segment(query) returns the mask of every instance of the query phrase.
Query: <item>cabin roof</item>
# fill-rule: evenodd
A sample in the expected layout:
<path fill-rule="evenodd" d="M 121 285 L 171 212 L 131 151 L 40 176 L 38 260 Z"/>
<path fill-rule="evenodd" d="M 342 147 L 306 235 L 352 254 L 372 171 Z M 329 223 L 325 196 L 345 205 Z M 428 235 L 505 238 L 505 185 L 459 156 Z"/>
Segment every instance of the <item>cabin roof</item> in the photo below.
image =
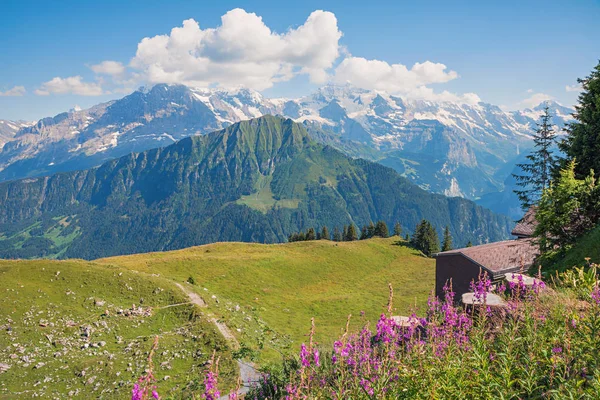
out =
<path fill-rule="evenodd" d="M 522 269 L 526 270 L 532 266 L 536 258 L 539 254 L 538 246 L 534 243 L 533 239 L 521 239 L 519 240 L 508 240 L 442 252 L 435 255 L 438 259 L 445 256 L 456 255 L 460 255 L 479 265 L 481 267 L 496 275 L 506 272 L 511 272 Z"/>
<path fill-rule="evenodd" d="M 517 224 L 510 234 L 520 237 L 532 237 L 537 225 L 536 214 L 536 207 L 530 207 L 521 220 L 519 220 Z"/>

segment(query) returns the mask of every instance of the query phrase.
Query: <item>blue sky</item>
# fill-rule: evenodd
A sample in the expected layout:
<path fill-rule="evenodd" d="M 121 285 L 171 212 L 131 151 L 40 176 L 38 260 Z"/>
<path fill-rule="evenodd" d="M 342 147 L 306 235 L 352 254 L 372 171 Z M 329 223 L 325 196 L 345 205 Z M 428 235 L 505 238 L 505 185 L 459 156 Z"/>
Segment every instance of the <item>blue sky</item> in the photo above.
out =
<path fill-rule="evenodd" d="M 213 1 L 22 1 L 3 0 L 0 15 L 0 90 L 0 118 L 30 120 L 57 114 L 78 105 L 84 107 L 123 96 L 128 90 L 165 79 L 170 82 L 227 87 L 242 85 L 254 87 L 268 96 L 301 96 L 328 81 L 349 82 L 372 89 L 387 89 L 406 96 L 438 96 L 466 100 L 465 93 L 475 93 L 481 100 L 513 109 L 525 107 L 540 99 L 551 97 L 567 105 L 573 104 L 577 96 L 576 87 L 567 92 L 566 85 L 576 85 L 576 78 L 586 76 L 600 57 L 600 1 L 385 1 L 351 2 Z M 181 37 L 205 38 L 197 58 L 177 60 L 181 53 L 173 53 L 172 46 L 161 47 L 158 39 L 151 42 L 143 55 L 136 57 L 137 46 L 143 38 L 169 34 L 189 18 L 196 21 L 187 25 Z M 206 28 L 219 28 L 221 17 L 237 7 L 246 11 L 228 13 L 231 25 L 208 38 Z M 272 33 L 267 35 L 251 13 L 255 13 Z M 252 30 L 237 32 L 240 25 L 252 25 Z M 311 14 L 316 10 L 324 10 L 330 13 Z M 182 51 L 187 51 L 192 45 L 186 43 Z M 198 73 L 200 64 L 207 72 Z M 99 64 L 111 60 L 116 64 Z"/>

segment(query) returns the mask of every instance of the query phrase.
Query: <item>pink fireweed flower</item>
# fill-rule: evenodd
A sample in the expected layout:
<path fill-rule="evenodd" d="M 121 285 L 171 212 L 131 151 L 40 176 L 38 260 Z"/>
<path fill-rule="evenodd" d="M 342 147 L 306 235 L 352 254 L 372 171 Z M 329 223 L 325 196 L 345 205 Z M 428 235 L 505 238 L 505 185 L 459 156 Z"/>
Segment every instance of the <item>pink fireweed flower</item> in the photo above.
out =
<path fill-rule="evenodd" d="M 316 366 L 320 366 L 320 356 L 319 352 L 317 348 L 315 348 L 313 352 L 313 358 Z"/>
<path fill-rule="evenodd" d="M 305 344 L 303 343 L 302 342 L 300 354 L 301 363 L 303 367 L 308 367 L 310 366 L 309 353 Z"/>
<path fill-rule="evenodd" d="M 600 306 L 600 286 L 596 285 L 592 291 L 591 294 L 591 298 L 596 305 L 599 306 Z"/>
<path fill-rule="evenodd" d="M 217 400 L 220 396 L 220 392 L 217 387 L 217 374 L 212 371 L 208 371 L 205 377 L 204 382 L 205 390 L 201 398 L 208 400 Z"/>

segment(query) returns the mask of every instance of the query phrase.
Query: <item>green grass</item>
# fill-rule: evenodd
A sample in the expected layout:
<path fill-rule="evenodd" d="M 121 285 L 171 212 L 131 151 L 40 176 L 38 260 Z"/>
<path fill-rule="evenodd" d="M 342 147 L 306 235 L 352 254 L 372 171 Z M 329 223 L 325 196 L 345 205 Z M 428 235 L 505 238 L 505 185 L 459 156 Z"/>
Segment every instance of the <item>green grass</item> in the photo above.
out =
<path fill-rule="evenodd" d="M 153 337 L 159 335 L 159 347 L 154 360 L 162 395 L 181 394 L 191 381 L 200 378 L 214 348 L 221 359 L 221 387 L 226 390 L 232 386 L 237 374 L 234 358 L 254 359 L 261 365 L 282 359 L 280 353 L 296 352 L 309 331 L 311 318 L 315 317 L 317 342 L 328 344 L 338 336 L 348 314 L 353 314 L 351 327 L 356 327 L 368 320 L 374 323 L 385 309 L 388 297 L 388 282 L 394 285 L 396 314 L 405 314 L 417 306 L 422 310 L 429 292 L 433 289 L 434 261 L 424 257 L 395 238 L 350 242 L 315 241 L 273 245 L 238 243 L 219 243 L 170 252 L 141 254 L 97 260 L 93 262 L 40 260 L 22 261 L 0 261 L 0 361 L 12 367 L 0 377 L 0 399 L 20 394 L 24 397 L 64 398 L 69 392 L 92 397 L 127 398 L 136 378 L 143 373 Z M 234 351 L 208 318 L 224 321 L 241 345 L 241 349 Z M 201 296 L 209 306 L 202 309 L 188 303 L 188 298 L 174 283 L 180 283 Z M 117 311 L 131 309 L 133 305 L 153 308 L 150 316 L 122 316 Z M 103 347 L 83 349 L 84 343 L 106 342 Z M 89 341 L 81 334 L 86 326 L 93 328 Z M 191 276 L 196 284 L 186 283 Z"/>
<path fill-rule="evenodd" d="M 160 335 L 159 347 L 154 359 L 156 374 L 159 379 L 170 378 L 161 382 L 164 393 L 178 392 L 194 379 L 202 376 L 202 364 L 210 358 L 212 349 L 219 349 L 224 382 L 230 387 L 238 373 L 224 340 L 196 307 L 190 304 L 161 308 L 168 305 L 188 302 L 187 298 L 170 280 L 81 261 L 60 261 L 37 260 L 33 261 L 0 261 L 0 362 L 9 364 L 11 368 L 0 377 L 0 398 L 11 398 L 16 395 L 27 397 L 65 398 L 70 391 L 84 397 L 125 398 L 129 395 L 133 383 L 146 367 L 146 359 L 155 335 Z M 133 304 L 151 309 L 150 315 L 126 316 L 119 314 L 118 310 L 131 308 Z M 82 335 L 84 327 L 92 328 L 89 339 Z M 105 342 L 100 348 L 83 346 Z"/>
<path fill-rule="evenodd" d="M 586 258 L 589 258 L 591 263 L 600 263 L 600 227 L 597 228 L 588 233 L 581 238 L 577 240 L 577 243 L 564 252 L 552 253 L 546 256 L 542 262 L 543 266 L 551 266 L 551 270 L 563 271 L 574 266 L 587 265 Z"/>
<path fill-rule="evenodd" d="M 265 213 L 271 209 L 280 207 L 283 208 L 290 208 L 294 209 L 298 207 L 300 199 L 286 199 L 276 200 L 273 196 L 270 185 L 272 181 L 272 175 L 266 176 L 261 175 L 256 184 L 256 192 L 242 197 L 236 201 L 236 204 L 245 205 L 260 212 Z"/>
<path fill-rule="evenodd" d="M 97 262 L 148 273 L 156 273 L 182 283 L 192 276 L 195 282 L 194 290 L 209 302 L 210 307 L 233 328 L 242 343 L 260 352 L 260 360 L 279 358 L 278 352 L 290 348 L 295 351 L 309 329 L 311 317 L 315 318 L 317 328 L 316 339 L 325 344 L 338 336 L 340 327 L 344 326 L 347 315 L 353 314 L 353 327 L 361 323 L 360 313 L 364 310 L 364 318 L 374 322 L 384 310 L 388 296 L 388 283 L 392 283 L 395 291 L 394 305 L 398 314 L 406 314 L 417 306 L 422 308 L 434 284 L 434 260 L 423 257 L 410 247 L 397 244 L 397 238 L 350 242 L 318 241 L 271 245 L 236 243 L 218 243 L 170 252 L 143 254 L 102 259 Z M 212 296 L 219 300 L 218 305 Z M 236 305 L 241 311 L 236 312 Z"/>

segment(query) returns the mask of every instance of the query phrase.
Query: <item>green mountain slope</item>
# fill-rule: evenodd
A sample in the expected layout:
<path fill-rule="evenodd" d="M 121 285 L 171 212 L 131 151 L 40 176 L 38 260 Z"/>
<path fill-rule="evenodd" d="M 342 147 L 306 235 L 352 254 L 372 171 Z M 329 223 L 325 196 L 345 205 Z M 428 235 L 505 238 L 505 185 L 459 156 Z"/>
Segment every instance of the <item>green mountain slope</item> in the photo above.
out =
<path fill-rule="evenodd" d="M 556 270 L 561 271 L 577 266 L 587 265 L 589 259 L 590 263 L 600 264 L 600 226 L 592 230 L 577 240 L 575 244 L 564 252 L 551 253 L 545 256 L 542 262 L 548 269 L 552 271 Z"/>
<path fill-rule="evenodd" d="M 391 169 L 360 159 L 354 160 L 331 148 L 312 142 L 303 126 L 283 118 L 267 116 L 252 120 L 240 122 L 220 131 L 200 137 L 191 137 L 167 147 L 129 155 L 106 163 L 98 168 L 0 184 L 0 256 L 5 258 L 26 257 L 73 257 L 91 259 L 105 256 L 174 249 L 218 241 L 238 241 L 270 243 L 284 241 L 290 233 L 309 227 L 327 225 L 330 229 L 352 223 L 359 225 L 378 220 L 393 224 L 398 220 L 406 231 L 411 231 L 421 218 L 429 219 L 440 231 L 448 224 L 457 245 L 503 239 L 508 236 L 511 221 L 463 199 L 431 194 L 419 188 Z"/>

